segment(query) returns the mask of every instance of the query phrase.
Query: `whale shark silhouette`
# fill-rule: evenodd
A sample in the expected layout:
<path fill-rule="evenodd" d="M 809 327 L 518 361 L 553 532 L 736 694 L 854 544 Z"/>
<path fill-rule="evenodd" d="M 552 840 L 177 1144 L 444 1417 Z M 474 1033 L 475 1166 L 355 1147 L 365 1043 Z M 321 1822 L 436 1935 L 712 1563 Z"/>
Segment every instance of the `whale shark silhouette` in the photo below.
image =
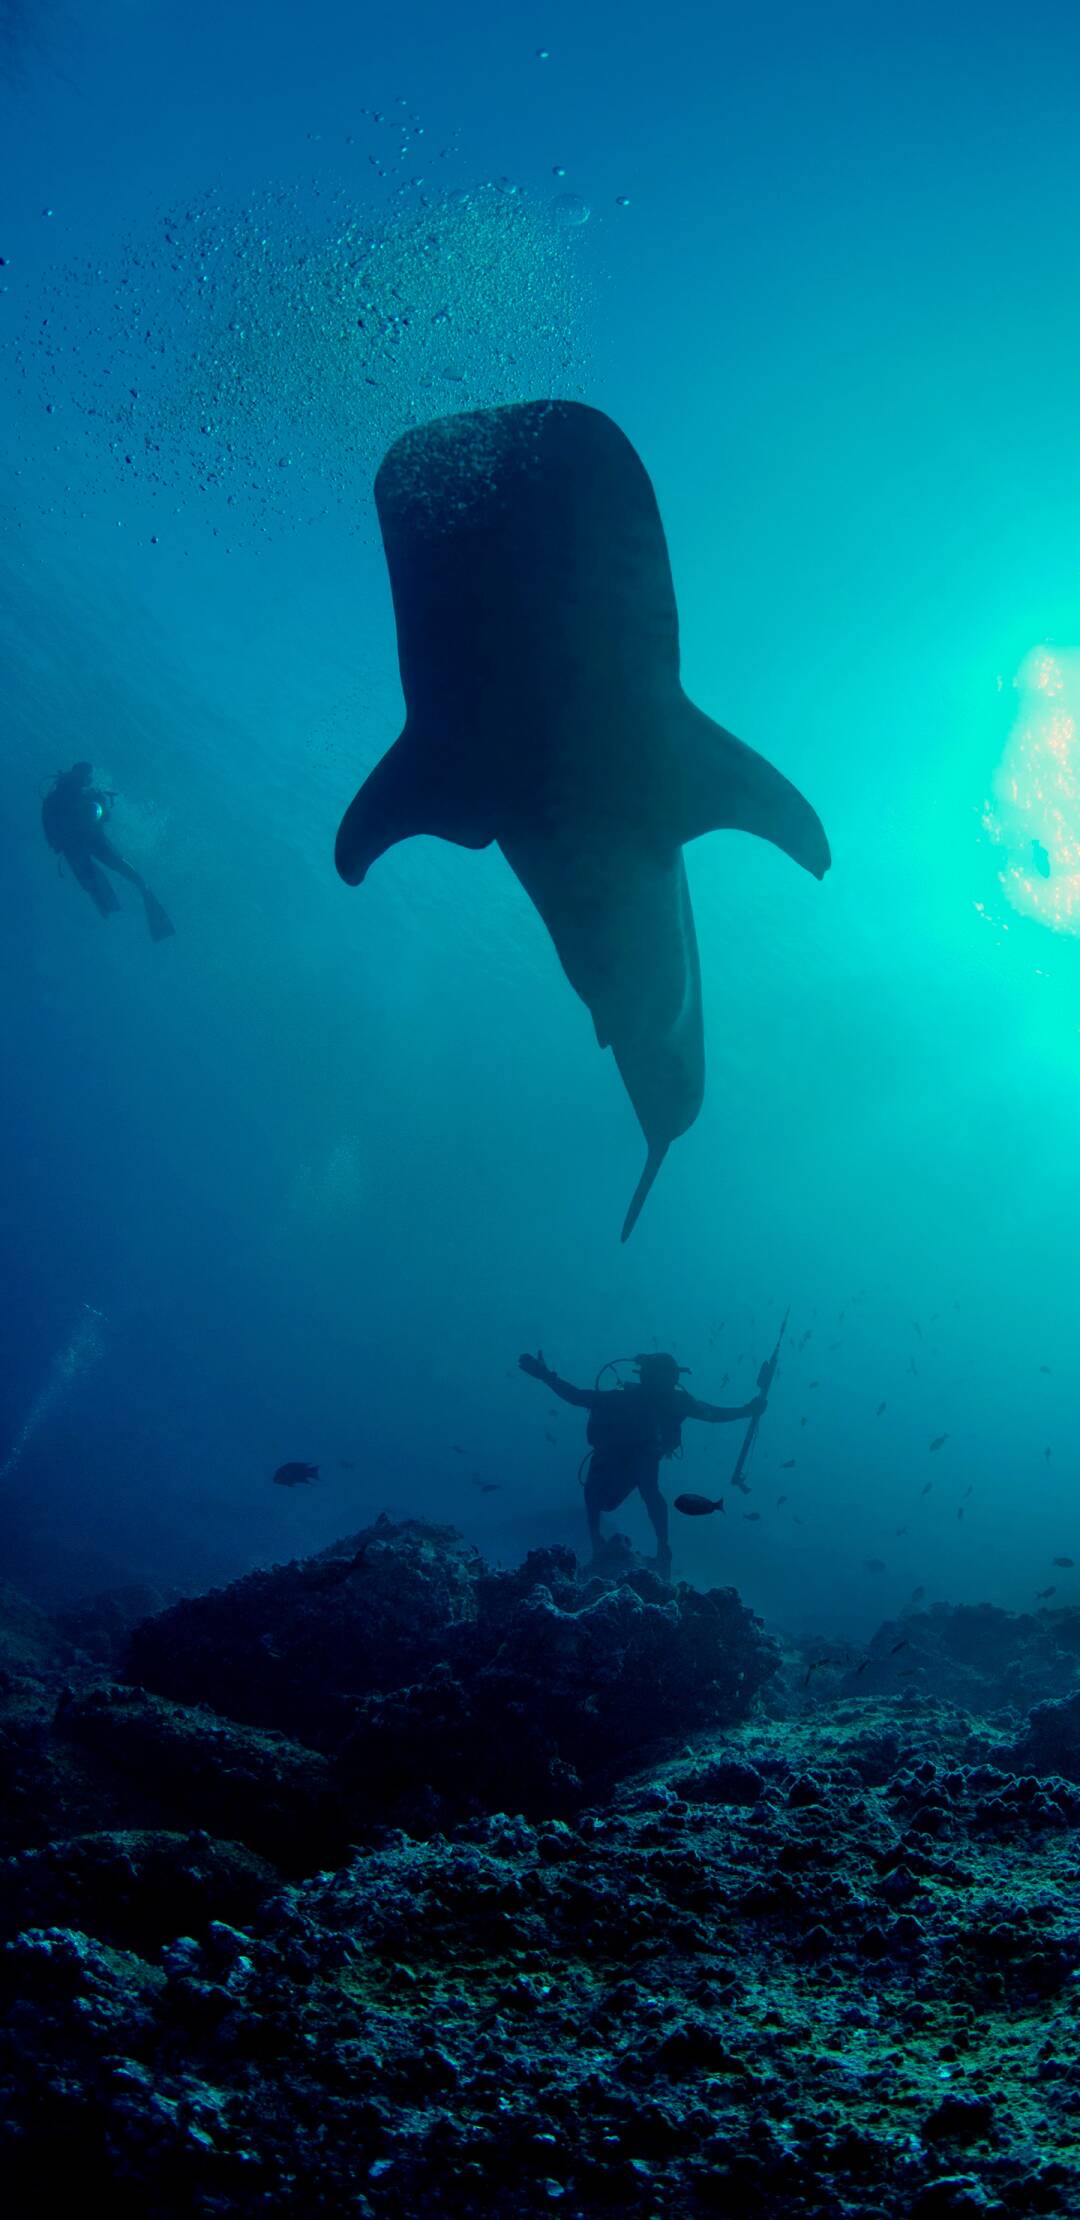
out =
<path fill-rule="evenodd" d="M 650 479 L 629 441 L 607 415 L 574 402 L 538 401 L 443 418 L 408 432 L 390 448 L 376 476 L 375 495 L 393 596 L 406 719 L 402 733 L 361 787 L 338 828 L 335 863 L 345 881 L 358 886 L 377 857 L 402 839 L 426 833 L 475 849 L 496 841 L 548 928 L 566 975 L 591 1012 L 599 1044 L 610 1045 L 647 1142 L 647 1160 L 621 1231 L 627 1239 L 672 1140 L 690 1128 L 704 1100 L 704 1055 L 699 958 L 681 847 L 706 832 L 730 827 L 758 834 L 821 879 L 831 860 L 822 824 L 804 797 L 767 761 L 696 709 L 679 685 L 678 615 L 663 529 Z"/>

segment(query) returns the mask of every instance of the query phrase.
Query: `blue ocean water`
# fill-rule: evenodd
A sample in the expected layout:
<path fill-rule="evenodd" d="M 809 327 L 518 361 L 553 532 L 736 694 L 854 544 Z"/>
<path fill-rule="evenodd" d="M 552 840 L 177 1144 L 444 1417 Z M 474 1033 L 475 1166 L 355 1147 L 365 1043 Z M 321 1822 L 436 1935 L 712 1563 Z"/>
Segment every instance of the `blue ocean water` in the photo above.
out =
<path fill-rule="evenodd" d="M 910 1595 L 1026 1604 L 1076 1545 L 1074 1110 L 1080 1053 L 1080 809 L 1075 790 L 1077 202 L 1069 9 L 707 7 L 358 12 L 341 6 L 66 5 L 5 9 L 0 323 L 5 925 L 1 1223 L 7 1288 L 0 1394 L 4 1572 L 45 1601 L 132 1578 L 185 1588 L 318 1547 L 384 1509 L 446 1519 L 505 1561 L 536 1539 L 581 1540 L 581 1423 L 517 1373 L 518 1351 L 537 1348 L 579 1382 L 624 1351 L 673 1348 L 705 1399 L 743 1399 L 790 1303 L 789 1339 L 751 1475 L 760 1516 L 680 1526 L 675 1568 L 700 1583 L 729 1582 L 780 1626 L 863 1631 Z M 333 874 L 337 819 L 401 720 L 392 619 L 370 488 L 383 449 L 410 421 L 548 392 L 593 402 L 625 428 L 651 472 L 670 543 L 690 695 L 789 774 L 823 815 L 835 864 L 821 887 L 760 841 L 716 833 L 687 852 L 703 962 L 709 1079 L 703 1115 L 672 1153 L 629 1246 L 617 1234 L 643 1155 L 634 1115 L 533 911 L 500 857 L 420 840 L 392 851 L 354 893 Z M 113 832 L 174 915 L 176 938 L 153 945 L 131 896 L 103 923 L 40 838 L 40 793 L 77 756 L 118 794 Z M 722 1488 L 738 1430 L 690 1430 L 666 1487 Z M 287 1458 L 321 1465 L 309 1491 L 268 1484 Z"/>

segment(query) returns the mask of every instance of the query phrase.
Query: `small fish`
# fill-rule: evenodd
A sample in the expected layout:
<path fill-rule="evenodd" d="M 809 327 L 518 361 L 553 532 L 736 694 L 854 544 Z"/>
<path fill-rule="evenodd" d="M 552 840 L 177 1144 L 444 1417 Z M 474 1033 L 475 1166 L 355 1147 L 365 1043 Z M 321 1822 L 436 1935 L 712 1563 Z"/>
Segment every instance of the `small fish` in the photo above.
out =
<path fill-rule="evenodd" d="M 744 1519 L 749 1522 L 756 1522 L 760 1520 L 761 1514 L 756 1512 L 752 1512 L 743 1514 Z"/>
<path fill-rule="evenodd" d="M 864 1672 L 871 1661 L 869 1655 L 866 1655 L 854 1669 L 856 1678 Z"/>
<path fill-rule="evenodd" d="M 865 1570 L 874 1574 L 886 1572 L 886 1568 L 885 1562 L 877 1558 L 869 1558 L 863 1561 Z"/>
<path fill-rule="evenodd" d="M 779 1469 L 785 1470 L 790 1469 L 794 1469 L 797 1460 L 793 1458 L 783 1462 Z"/>
<path fill-rule="evenodd" d="M 348 1470 L 350 1471 L 355 1469 L 355 1465 L 354 1460 L 342 1458 L 338 1458 L 337 1463 L 339 1469 Z"/>
<path fill-rule="evenodd" d="M 816 1390 L 820 1384 L 818 1380 L 814 1379 L 808 1383 L 808 1391 Z"/>
<path fill-rule="evenodd" d="M 931 1440 L 929 1444 L 929 1451 L 934 1452 L 939 1451 L 949 1439 L 948 1433 L 942 1433 Z"/>
<path fill-rule="evenodd" d="M 1044 1460 L 1049 1463 L 1051 1456 L 1051 1446 L 1046 1446 L 1044 1450 Z"/>
<path fill-rule="evenodd" d="M 1075 1560 L 1068 1556 L 1063 1555 L 1052 1558 L 1052 1564 L 1057 1567 L 1065 1569 L 1073 1569 Z"/>
<path fill-rule="evenodd" d="M 783 1506 L 789 1499 L 787 1495 L 781 1495 L 776 1500 L 776 1507 L 778 1508 Z"/>
<path fill-rule="evenodd" d="M 895 1530 L 895 1538 L 899 1538 L 907 1535 L 908 1529 L 906 1525 Z"/>
<path fill-rule="evenodd" d="M 463 1446 L 455 1443 L 451 1445 L 453 1452 L 459 1455 L 464 1455 L 465 1453 Z"/>
<path fill-rule="evenodd" d="M 691 1492 L 681 1494 L 674 1499 L 674 1509 L 685 1515 L 695 1517 L 709 1515 L 717 1511 L 724 1513 L 724 1499 L 709 1499 L 703 1495 Z"/>
<path fill-rule="evenodd" d="M 894 1656 L 905 1649 L 909 1646 L 908 1638 L 901 1638 L 890 1647 L 889 1656 Z"/>
<path fill-rule="evenodd" d="M 272 1476 L 273 1483 L 285 1487 L 294 1487 L 308 1482 L 319 1476 L 319 1466 L 296 1461 L 284 1463 Z"/>
<path fill-rule="evenodd" d="M 834 1342 L 834 1343 L 827 1345 L 827 1353 L 833 1353 L 840 1349 L 843 1343 L 839 1342 Z"/>
<path fill-rule="evenodd" d="M 1052 1376 L 1051 1369 L 1048 1365 L 1042 1364 L 1039 1368 L 1040 1373 L 1047 1376 Z"/>
<path fill-rule="evenodd" d="M 922 1328 L 918 1320 L 913 1320 L 912 1322 L 914 1330 L 921 1342 L 923 1338 Z"/>
<path fill-rule="evenodd" d="M 545 1430 L 544 1440 L 553 1446 L 557 1446 L 557 1438 L 549 1431 Z"/>
<path fill-rule="evenodd" d="M 557 1408 L 552 1407 L 548 1410 L 547 1415 L 552 1418 L 558 1418 L 559 1414 Z"/>
<path fill-rule="evenodd" d="M 804 1522 L 798 1515 L 794 1514 L 793 1513 L 793 1523 L 801 1528 Z"/>
<path fill-rule="evenodd" d="M 913 1356 L 909 1357 L 908 1370 L 909 1374 L 918 1377 L 918 1369 Z"/>
<path fill-rule="evenodd" d="M 922 1601 L 925 1596 L 925 1586 L 919 1585 L 914 1588 L 909 1599 L 909 1604 L 916 1604 Z"/>
<path fill-rule="evenodd" d="M 972 1495 L 974 1487 L 974 1483 L 971 1483 L 965 1491 L 964 1496 L 961 1500 L 966 1501 Z"/>
<path fill-rule="evenodd" d="M 804 1413 L 799 1422 L 801 1427 L 805 1427 L 807 1423 L 807 1417 Z"/>
<path fill-rule="evenodd" d="M 817 1671 L 824 1668 L 838 1668 L 844 1660 L 822 1656 L 810 1662 L 802 1682 L 803 1689 L 808 1686 L 812 1675 Z"/>
<path fill-rule="evenodd" d="M 932 1481 L 928 1481 L 921 1491 L 921 1495 L 924 1497 L 930 1493 L 933 1485 Z"/>
<path fill-rule="evenodd" d="M 882 1400 L 877 1407 L 875 1414 L 875 1418 L 880 1418 L 885 1412 L 887 1408 L 887 1402 Z"/>
<path fill-rule="evenodd" d="M 1036 838 L 1031 839 L 1031 858 L 1034 870 L 1044 879 L 1048 879 L 1051 874 L 1051 866 L 1049 854 L 1044 845 Z"/>
<path fill-rule="evenodd" d="M 1043 1601 L 1047 1600 L 1055 1595 L 1057 1591 L 1055 1586 L 1052 1585 L 1040 1591 L 1035 1591 L 1035 1600 Z"/>
<path fill-rule="evenodd" d="M 721 1380 L 720 1385 L 721 1389 L 727 1385 L 730 1379 L 730 1373 L 726 1371 Z"/>
<path fill-rule="evenodd" d="M 963 1506 L 961 1505 L 957 1510 L 957 1517 L 958 1521 L 962 1521 L 965 1515 Z"/>

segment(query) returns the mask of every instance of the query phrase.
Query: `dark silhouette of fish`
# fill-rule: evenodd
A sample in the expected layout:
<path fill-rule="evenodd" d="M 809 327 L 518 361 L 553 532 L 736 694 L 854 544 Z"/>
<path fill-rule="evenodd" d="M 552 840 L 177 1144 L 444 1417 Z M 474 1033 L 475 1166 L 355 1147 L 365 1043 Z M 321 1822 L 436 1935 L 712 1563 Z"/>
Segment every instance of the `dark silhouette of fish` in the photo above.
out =
<path fill-rule="evenodd" d="M 909 1599 L 909 1604 L 916 1604 L 922 1601 L 925 1596 L 925 1587 L 921 1585 L 914 1588 Z"/>
<path fill-rule="evenodd" d="M 921 1490 L 921 1495 L 924 1497 L 932 1491 L 933 1483 L 932 1481 L 928 1481 Z"/>
<path fill-rule="evenodd" d="M 786 1494 L 779 1496 L 776 1500 L 776 1507 L 781 1507 L 789 1500 L 788 1496 Z"/>
<path fill-rule="evenodd" d="M 293 1487 L 307 1483 L 319 1476 L 319 1466 L 295 1461 L 285 1463 L 276 1470 L 272 1477 L 273 1483 L 285 1487 Z"/>
<path fill-rule="evenodd" d="M 784 1461 L 779 1468 L 785 1470 L 795 1468 L 797 1461 L 793 1458 Z"/>
<path fill-rule="evenodd" d="M 910 1646 L 907 1638 L 901 1638 L 891 1646 L 889 1654 L 894 1656 Z"/>
<path fill-rule="evenodd" d="M 743 1514 L 744 1519 L 748 1522 L 760 1522 L 761 1514 L 757 1512 L 752 1512 Z"/>
<path fill-rule="evenodd" d="M 696 1517 L 708 1515 L 718 1511 L 723 1513 L 725 1508 L 723 1499 L 710 1499 L 700 1494 L 688 1492 L 674 1498 L 674 1508 L 684 1515 Z"/>
<path fill-rule="evenodd" d="M 878 1406 L 875 1415 L 878 1419 L 883 1415 L 887 1408 L 887 1403 L 883 1400 Z"/>
<path fill-rule="evenodd" d="M 351 1471 L 355 1469 L 355 1461 L 350 1459 L 340 1458 L 337 1461 L 339 1469 L 347 1470 Z"/>
<path fill-rule="evenodd" d="M 473 1483 L 483 1494 L 500 1491 L 501 1483 L 494 1483 L 489 1481 L 485 1481 L 474 1476 Z"/>
<path fill-rule="evenodd" d="M 943 1433 L 938 1436 L 933 1438 L 929 1444 L 929 1451 L 934 1452 L 939 1451 L 949 1439 L 948 1433 Z"/>
<path fill-rule="evenodd" d="M 797 789 L 766 761 L 695 708 L 680 686 L 677 610 L 663 530 L 651 483 L 630 442 L 607 416 L 579 403 L 543 400 L 437 420 L 407 432 L 391 447 L 375 479 L 375 496 L 394 601 L 406 723 L 347 810 L 337 837 L 336 868 L 354 886 L 395 842 L 424 833 L 477 849 L 496 841 L 548 928 L 567 978 L 590 1009 L 599 1045 L 610 1045 L 645 1136 L 648 1158 L 622 1227 L 628 1237 L 671 1142 L 694 1124 L 704 1095 L 704 1056 L 699 961 L 682 850 L 686 842 L 721 827 L 756 833 L 821 879 L 831 862 L 821 821 Z"/>
<path fill-rule="evenodd" d="M 1062 1555 L 1052 1558 L 1052 1564 L 1057 1567 L 1065 1569 L 1074 1569 L 1074 1560 L 1068 1556 Z"/>
<path fill-rule="evenodd" d="M 864 1569 L 872 1573 L 883 1573 L 887 1569 L 884 1561 L 877 1558 L 869 1558 L 864 1561 Z"/>
<path fill-rule="evenodd" d="M 1050 1586 L 1040 1591 L 1036 1591 L 1035 1596 L 1035 1600 L 1043 1601 L 1053 1597 L 1057 1593 L 1056 1586 Z"/>
<path fill-rule="evenodd" d="M 895 1530 L 895 1538 L 899 1538 L 905 1536 L 909 1530 L 906 1525 Z"/>
<path fill-rule="evenodd" d="M 1047 1376 L 1052 1376 L 1051 1369 L 1048 1365 L 1042 1364 L 1039 1368 L 1040 1373 Z"/>

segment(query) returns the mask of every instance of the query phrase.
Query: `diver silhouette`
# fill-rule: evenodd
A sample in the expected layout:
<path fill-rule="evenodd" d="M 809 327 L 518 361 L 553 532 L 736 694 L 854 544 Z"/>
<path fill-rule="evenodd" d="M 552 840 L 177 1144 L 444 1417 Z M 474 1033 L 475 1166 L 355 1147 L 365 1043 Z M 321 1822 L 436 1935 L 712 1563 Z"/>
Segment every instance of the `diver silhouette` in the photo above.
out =
<path fill-rule="evenodd" d="M 668 1353 L 638 1355 L 634 1360 L 639 1380 L 607 1391 L 598 1387 L 583 1390 L 562 1379 L 546 1364 L 541 1351 L 536 1357 L 524 1353 L 519 1359 L 520 1370 L 539 1380 L 565 1402 L 589 1411 L 587 1435 L 591 1451 L 585 1483 L 585 1506 L 594 1560 L 603 1549 L 600 1515 L 616 1510 L 635 1489 L 640 1493 L 657 1539 L 657 1569 L 665 1580 L 671 1575 L 667 1504 L 658 1485 L 661 1459 L 675 1455 L 680 1448 L 682 1421 L 691 1418 L 714 1424 L 756 1418 L 765 1407 L 765 1396 L 760 1393 L 748 1403 L 735 1407 L 714 1406 L 696 1399 L 678 1384 L 683 1367 Z"/>
<path fill-rule="evenodd" d="M 102 916 L 108 916 L 121 907 L 114 889 L 105 875 L 105 869 L 135 885 L 142 897 L 149 932 L 154 941 L 168 938 L 175 930 L 164 908 L 136 870 L 119 853 L 104 830 L 116 796 L 92 785 L 93 766 L 82 760 L 57 776 L 42 802 L 42 826 L 47 843 L 69 868 Z"/>

